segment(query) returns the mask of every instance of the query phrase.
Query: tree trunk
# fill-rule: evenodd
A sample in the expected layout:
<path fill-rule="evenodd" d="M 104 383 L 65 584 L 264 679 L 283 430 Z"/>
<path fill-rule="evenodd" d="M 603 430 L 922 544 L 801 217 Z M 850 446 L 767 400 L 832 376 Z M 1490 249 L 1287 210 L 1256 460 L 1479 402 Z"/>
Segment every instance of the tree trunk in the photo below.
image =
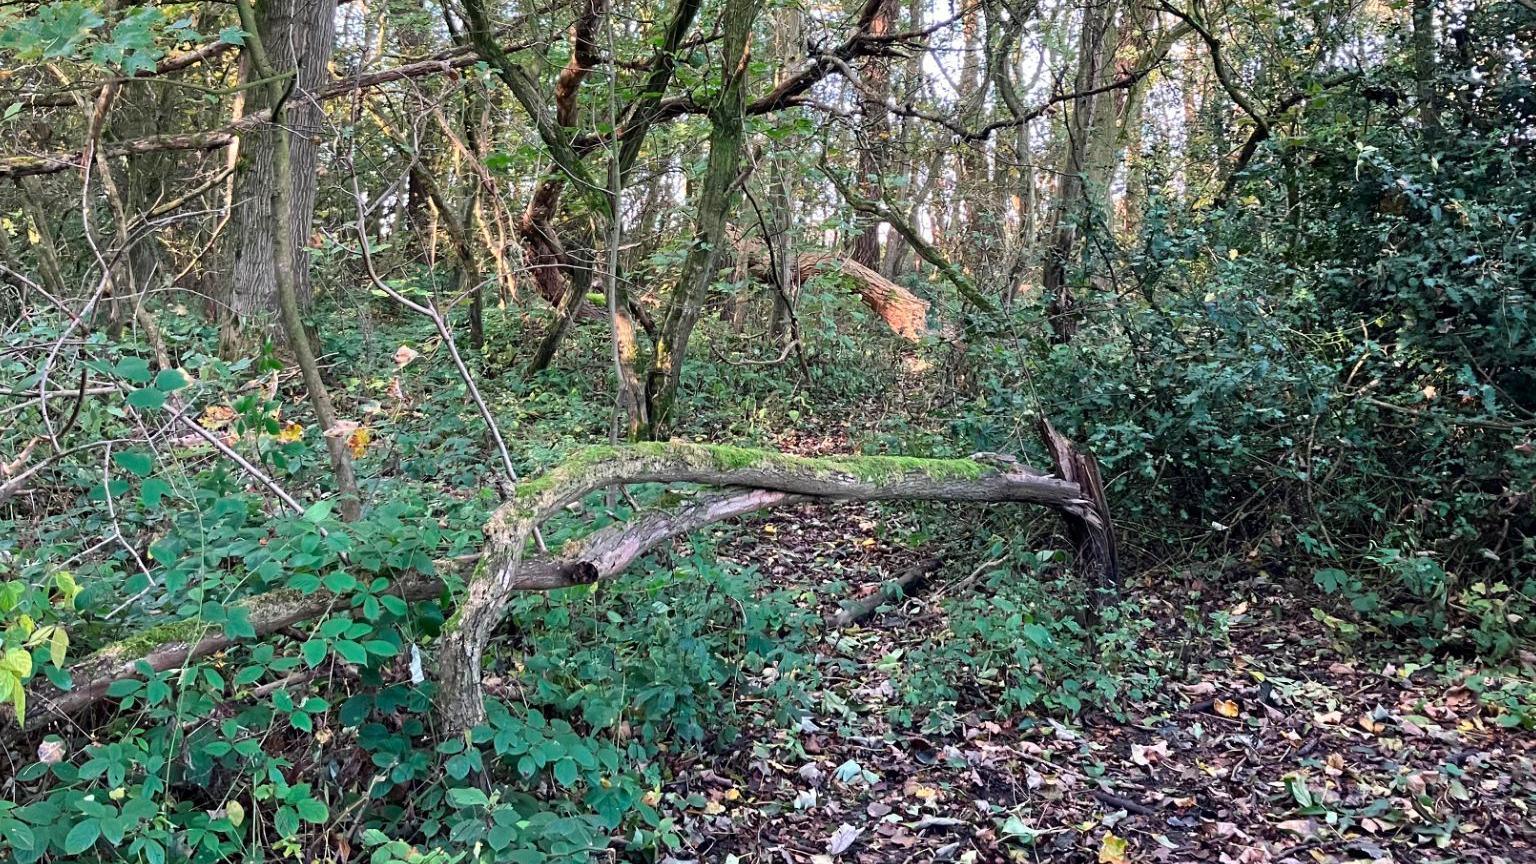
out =
<path fill-rule="evenodd" d="M 1051 327 L 1057 342 L 1069 341 L 1077 330 L 1078 304 L 1067 281 L 1067 269 L 1075 253 L 1088 196 L 1086 182 L 1093 135 L 1100 122 L 1095 116 L 1105 105 L 1100 96 L 1076 99 L 1071 105 L 1064 127 L 1061 164 L 1055 197 L 1053 235 L 1046 252 L 1042 282 Z M 1090 2 L 1082 8 L 1074 90 L 1081 92 L 1100 86 L 1106 79 L 1106 72 L 1113 73 L 1111 33 L 1118 5 L 1113 2 Z"/>
<path fill-rule="evenodd" d="M 711 128 L 708 159 L 696 210 L 696 238 L 689 250 L 666 311 L 645 383 L 647 438 L 664 439 L 671 420 L 670 413 L 679 385 L 687 346 L 725 245 L 727 220 L 739 193 L 738 175 L 745 137 L 744 120 L 746 83 L 752 25 L 760 8 L 760 0 L 728 0 L 723 14 L 722 87 L 710 111 Z"/>
<path fill-rule="evenodd" d="M 300 309 L 308 309 L 312 295 L 308 263 L 308 250 L 319 175 L 319 138 L 324 120 L 319 98 L 330 83 L 328 65 L 335 43 L 335 0 L 267 0 L 257 8 L 259 36 L 270 52 L 269 61 L 275 74 L 297 71 L 281 88 L 257 87 L 250 92 L 247 113 L 257 113 L 282 100 L 294 180 L 288 219 L 292 260 L 288 268 L 296 276 L 295 293 Z M 235 181 L 235 208 L 225 242 L 234 244 L 232 284 L 221 335 L 226 355 L 250 349 L 250 340 L 277 334 L 278 308 L 274 234 L 280 221 L 273 210 L 278 130 L 267 123 L 243 134 Z M 287 92 L 286 99 L 273 99 L 274 88 Z"/>
<path fill-rule="evenodd" d="M 867 58 L 862 73 L 865 95 L 860 133 L 857 187 L 865 198 L 880 199 L 884 197 L 884 176 L 892 140 L 889 106 L 891 87 L 890 61 L 885 55 Z M 859 228 L 852 245 L 852 259 L 867 268 L 878 269 L 881 261 L 879 223 L 863 213 L 858 220 Z M 871 36 L 883 37 L 891 33 L 898 10 L 898 0 L 878 0 L 878 6 L 867 29 Z"/>

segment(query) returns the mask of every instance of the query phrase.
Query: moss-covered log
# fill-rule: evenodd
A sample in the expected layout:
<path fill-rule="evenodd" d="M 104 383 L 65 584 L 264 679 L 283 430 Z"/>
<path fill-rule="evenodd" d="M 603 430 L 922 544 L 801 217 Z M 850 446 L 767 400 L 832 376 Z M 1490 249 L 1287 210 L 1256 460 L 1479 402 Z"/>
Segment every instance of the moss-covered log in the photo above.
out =
<path fill-rule="evenodd" d="M 805 496 L 767 490 L 747 489 L 702 495 L 672 507 L 651 511 L 627 523 L 614 524 L 566 545 L 558 555 L 525 561 L 507 591 L 548 591 L 616 577 L 638 558 L 666 540 L 710 524 L 766 508 L 807 500 Z M 74 686 L 68 691 L 34 685 L 27 728 L 38 728 L 57 718 L 73 715 L 102 700 L 112 682 L 177 668 L 189 662 L 236 646 L 239 642 L 205 620 L 191 619 L 158 625 L 107 646 L 73 665 L 69 670 Z M 350 612 L 346 599 L 324 591 L 306 595 L 292 590 L 277 590 L 241 601 L 237 607 L 253 628 L 257 639 L 324 615 Z M 413 602 L 442 596 L 449 590 L 441 578 L 417 574 L 396 581 L 390 592 Z M 480 555 L 436 562 L 438 571 L 449 575 L 473 567 Z M 15 715 L 0 711 L 0 727 Z"/>
<path fill-rule="evenodd" d="M 486 547 L 481 555 L 438 562 L 439 571 L 450 575 L 473 567 L 462 599 L 438 652 L 444 716 L 458 726 L 475 725 L 481 713 L 480 660 L 513 592 L 554 590 L 615 577 L 645 553 L 672 538 L 721 521 L 773 507 L 814 500 L 918 500 L 1037 503 L 1057 510 L 1090 535 L 1110 537 L 1093 500 L 1080 494 L 1078 485 L 998 458 L 934 459 L 877 456 L 813 458 L 725 446 L 651 443 L 620 447 L 593 447 L 579 451 L 554 470 L 521 485 L 516 498 L 495 512 L 486 527 Z M 96 652 L 69 669 L 74 685 L 68 692 L 41 687 L 32 692 L 28 729 L 80 712 L 103 699 L 113 681 L 169 670 L 239 643 L 205 620 L 190 620 L 158 626 Z M 534 528 L 567 505 L 594 491 L 621 483 L 692 483 L 723 488 L 600 530 L 567 544 L 558 554 L 524 559 Z M 286 589 L 250 598 L 238 604 L 259 639 L 308 620 L 351 611 L 346 599 L 323 591 L 307 595 Z M 414 574 L 397 581 L 391 591 L 411 601 L 443 596 L 450 580 Z"/>
<path fill-rule="evenodd" d="M 884 456 L 806 457 L 743 448 L 679 443 L 648 443 L 617 447 L 594 447 L 579 451 L 551 472 L 521 485 L 516 499 L 499 508 L 487 524 L 485 554 L 470 581 L 458 612 L 447 628 L 439 652 L 440 710 L 451 727 L 469 728 L 484 719 L 480 677 L 483 651 L 502 618 L 511 594 L 528 584 L 523 557 L 534 528 L 567 505 L 596 490 L 626 483 L 682 482 L 724 487 L 747 487 L 761 494 L 775 493 L 826 500 L 916 500 L 1035 503 L 1060 510 L 1076 521 L 1102 530 L 1094 503 L 1081 495 L 1077 484 L 1003 460 L 929 459 Z"/>

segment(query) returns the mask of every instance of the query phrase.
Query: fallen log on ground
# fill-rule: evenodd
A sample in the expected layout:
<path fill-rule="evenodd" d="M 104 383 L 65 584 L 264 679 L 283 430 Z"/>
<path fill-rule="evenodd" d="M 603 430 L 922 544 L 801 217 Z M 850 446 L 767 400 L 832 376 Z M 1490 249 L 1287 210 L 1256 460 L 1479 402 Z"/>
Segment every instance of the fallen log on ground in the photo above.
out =
<path fill-rule="evenodd" d="M 679 505 L 647 513 L 627 523 L 614 524 L 566 545 L 558 556 L 526 560 L 509 591 L 549 591 L 616 577 L 638 558 L 668 539 L 711 524 L 766 508 L 809 500 L 804 496 L 752 488 L 699 496 Z M 31 693 L 27 730 L 80 712 L 103 699 L 114 682 L 169 670 L 241 643 L 207 621 L 196 619 L 164 623 L 101 649 L 69 667 L 72 689 L 41 688 Z M 351 612 L 344 598 L 324 590 L 306 594 L 288 588 L 257 595 L 237 603 L 258 639 L 326 614 Z M 396 581 L 388 592 L 411 602 L 442 597 L 449 587 L 441 577 L 413 573 Z M 436 562 L 439 571 L 450 573 L 470 569 L 481 557 L 476 555 Z M 13 715 L 5 711 L 0 722 L 15 731 Z"/>
<path fill-rule="evenodd" d="M 440 572 L 470 571 L 464 595 L 438 649 L 443 717 L 468 729 L 483 715 L 479 660 L 513 593 L 559 589 L 614 578 L 645 553 L 670 539 L 712 524 L 769 508 L 810 501 L 867 500 L 915 500 L 1036 503 L 1061 511 L 1069 523 L 1113 552 L 1112 539 L 1092 499 L 1082 495 L 1077 484 L 980 454 L 975 459 L 919 459 L 900 457 L 805 457 L 741 448 L 672 443 L 589 448 L 572 455 L 561 466 L 520 486 L 517 497 L 497 511 L 486 526 L 487 543 L 483 554 L 437 562 Z M 44 687 L 33 691 L 27 731 L 81 712 L 105 698 L 112 682 L 173 669 L 240 643 L 201 619 L 160 625 L 95 653 L 69 668 L 75 686 L 66 692 Z M 524 557 L 534 528 L 564 507 L 597 490 L 625 483 L 691 483 L 725 487 L 602 529 L 566 545 L 557 555 Z M 287 588 L 239 602 L 257 639 L 325 615 L 352 611 L 345 598 L 322 590 L 308 595 Z M 389 592 L 412 601 L 442 597 L 449 586 L 438 576 L 415 574 L 398 579 Z"/>
<path fill-rule="evenodd" d="M 594 447 L 578 452 L 559 467 L 521 486 L 516 499 L 500 507 L 487 524 L 485 551 L 453 619 L 445 627 L 438 653 L 439 711 L 450 729 L 469 729 L 485 719 L 480 669 L 484 649 L 501 621 L 510 598 L 522 582 L 522 559 L 534 528 L 566 506 L 599 489 L 621 484 L 656 482 L 751 488 L 828 500 L 913 500 L 1034 503 L 1056 509 L 1089 532 L 1103 532 L 1096 507 L 1072 482 L 1039 473 L 1016 463 L 970 459 L 922 459 L 902 457 L 808 457 L 731 447 L 676 443 L 654 443 L 619 447 Z"/>
<path fill-rule="evenodd" d="M 941 567 L 940 559 L 932 558 L 911 567 L 894 579 L 876 586 L 876 590 L 867 597 L 844 604 L 839 611 L 827 617 L 827 626 L 833 629 L 840 629 L 868 618 L 886 602 L 895 599 L 887 593 L 887 586 L 891 586 L 893 592 L 904 598 L 909 597 L 925 583 L 928 577 Z"/>

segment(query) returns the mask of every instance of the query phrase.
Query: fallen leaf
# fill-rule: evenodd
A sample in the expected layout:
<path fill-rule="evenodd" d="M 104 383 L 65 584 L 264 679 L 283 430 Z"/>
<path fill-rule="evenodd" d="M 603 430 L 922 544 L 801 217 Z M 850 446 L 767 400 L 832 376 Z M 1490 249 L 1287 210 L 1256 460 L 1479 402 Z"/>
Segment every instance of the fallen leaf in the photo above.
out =
<path fill-rule="evenodd" d="M 420 356 L 419 352 L 405 345 L 401 345 L 396 351 L 394 355 L 394 361 L 398 368 L 403 368 L 409 364 Z"/>
<path fill-rule="evenodd" d="M 1309 839 L 1315 836 L 1318 832 L 1317 824 L 1311 819 L 1295 819 L 1279 822 L 1276 827 L 1283 831 L 1295 834 L 1304 839 Z"/>
<path fill-rule="evenodd" d="M 211 431 L 216 431 L 231 422 L 236 416 L 236 412 L 230 407 L 219 405 L 215 405 L 206 408 L 199 420 L 199 425 Z"/>
<path fill-rule="evenodd" d="M 1241 708 L 1236 700 L 1218 699 L 1213 702 L 1214 711 L 1221 716 L 1229 718 L 1235 718 L 1239 716 Z"/>
<path fill-rule="evenodd" d="M 302 439 L 304 431 L 302 424 L 295 422 L 290 422 L 281 428 L 279 432 L 275 437 L 279 443 L 291 443 L 296 442 Z"/>
<path fill-rule="evenodd" d="M 372 439 L 372 433 L 366 428 L 358 428 L 347 437 L 347 445 L 354 459 L 360 458 L 365 454 Z"/>
<path fill-rule="evenodd" d="M 827 845 L 827 850 L 830 855 L 836 856 L 848 850 L 859 838 L 863 833 L 862 829 L 843 823 L 829 839 Z"/>
<path fill-rule="evenodd" d="M 60 740 L 50 739 L 38 744 L 37 753 L 38 760 L 45 764 L 53 765 L 63 761 L 66 750 L 64 742 Z"/>
<path fill-rule="evenodd" d="M 1134 764 L 1146 767 L 1157 764 L 1169 756 L 1167 741 L 1160 740 L 1153 744 L 1147 745 L 1133 744 L 1131 748 L 1131 757 Z"/>
<path fill-rule="evenodd" d="M 351 420 L 338 420 L 329 428 L 324 431 L 324 436 L 330 438 L 340 438 L 345 439 L 355 431 L 360 428 L 361 423 Z"/>
<path fill-rule="evenodd" d="M 1128 841 L 1112 833 L 1106 833 L 1102 839 L 1097 858 L 1098 864 L 1129 864 L 1128 851 Z"/>

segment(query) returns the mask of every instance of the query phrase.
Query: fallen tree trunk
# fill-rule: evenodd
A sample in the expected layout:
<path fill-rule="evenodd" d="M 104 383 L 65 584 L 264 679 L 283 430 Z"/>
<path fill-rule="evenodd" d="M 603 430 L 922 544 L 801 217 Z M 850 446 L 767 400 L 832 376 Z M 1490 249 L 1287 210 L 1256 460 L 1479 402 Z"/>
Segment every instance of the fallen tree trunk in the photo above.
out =
<path fill-rule="evenodd" d="M 827 252 L 810 251 L 798 254 L 788 268 L 791 285 L 798 286 L 805 280 L 821 274 L 838 273 L 850 279 L 861 300 L 898 335 L 912 341 L 920 339 L 927 331 L 927 317 L 930 304 L 907 289 L 854 260 Z M 761 242 L 753 239 L 738 242 L 739 253 L 748 256 L 748 268 L 755 278 L 770 282 L 773 278 L 771 262 Z"/>
<path fill-rule="evenodd" d="M 1045 416 L 1039 417 L 1039 431 L 1056 467 L 1057 476 L 1077 485 L 1088 502 L 1094 520 L 1067 519 L 1068 536 L 1074 547 L 1075 567 L 1094 589 L 1091 607 L 1096 613 L 1105 602 L 1118 596 L 1120 585 L 1118 546 L 1107 498 L 1096 459 L 1089 453 L 1083 452 L 1069 439 L 1059 433 Z"/>
<path fill-rule="evenodd" d="M 920 459 L 900 457 L 807 457 L 731 447 L 676 443 L 650 443 L 621 447 L 594 447 L 578 452 L 558 468 L 521 486 L 516 499 L 498 509 L 487 525 L 485 554 L 470 581 L 456 615 L 445 627 L 438 655 L 439 710 L 450 729 L 467 730 L 485 719 L 480 671 L 483 651 L 501 621 L 510 597 L 525 581 L 522 557 L 534 529 L 562 508 L 599 489 L 625 483 L 680 482 L 751 489 L 829 500 L 915 500 L 1034 503 L 1060 510 L 1072 521 L 1098 526 L 1098 512 L 1073 483 L 1038 473 L 1020 465 L 964 459 Z"/>
<path fill-rule="evenodd" d="M 739 489 L 697 497 L 670 508 L 649 512 L 627 523 L 614 524 L 566 545 L 559 555 L 525 560 L 516 580 L 507 589 L 512 592 L 545 591 L 571 587 L 616 577 L 643 555 L 669 539 L 711 524 L 766 508 L 808 501 L 809 497 L 762 489 Z M 74 715 L 103 699 L 112 682 L 177 668 L 191 661 L 232 647 L 240 642 L 200 619 L 163 624 L 97 651 L 69 668 L 70 678 L 77 683 L 68 692 L 51 689 L 35 692 L 29 697 L 36 710 L 28 719 L 27 730 L 46 724 L 48 719 Z M 331 613 L 351 611 L 346 599 L 322 590 L 308 595 L 286 589 L 258 595 L 235 604 L 244 613 L 258 639 Z M 441 577 L 413 574 L 396 581 L 388 592 L 411 602 L 441 597 L 450 588 Z M 438 570 L 451 574 L 474 566 L 482 557 L 474 555 L 436 562 Z"/>
<path fill-rule="evenodd" d="M 484 554 L 435 562 L 447 575 L 473 568 L 464 597 L 439 649 L 444 717 L 461 724 L 481 713 L 480 656 L 513 593 L 560 589 L 613 578 L 661 543 L 715 523 L 773 507 L 818 500 L 920 500 L 1036 503 L 1058 510 L 1113 560 L 1113 532 L 1100 516 L 1101 509 L 1073 483 L 981 454 L 975 459 L 918 459 L 899 457 L 803 457 L 741 448 L 672 443 L 590 448 L 574 454 L 559 468 L 523 484 L 516 499 L 498 510 L 488 524 Z M 240 643 L 202 619 L 163 624 L 96 652 L 68 669 L 75 686 L 66 692 L 43 686 L 29 694 L 34 709 L 24 727 L 3 719 L 10 733 L 32 730 L 85 710 L 105 698 L 112 682 L 172 670 Z M 728 487 L 599 530 L 565 546 L 558 555 L 521 558 L 535 527 L 563 507 L 601 488 L 640 482 L 684 482 Z M 330 613 L 350 614 L 347 598 L 320 590 L 311 594 L 279 589 L 237 603 L 258 639 Z M 414 574 L 396 580 L 389 592 L 412 602 L 440 597 L 450 588 L 442 577 Z"/>

